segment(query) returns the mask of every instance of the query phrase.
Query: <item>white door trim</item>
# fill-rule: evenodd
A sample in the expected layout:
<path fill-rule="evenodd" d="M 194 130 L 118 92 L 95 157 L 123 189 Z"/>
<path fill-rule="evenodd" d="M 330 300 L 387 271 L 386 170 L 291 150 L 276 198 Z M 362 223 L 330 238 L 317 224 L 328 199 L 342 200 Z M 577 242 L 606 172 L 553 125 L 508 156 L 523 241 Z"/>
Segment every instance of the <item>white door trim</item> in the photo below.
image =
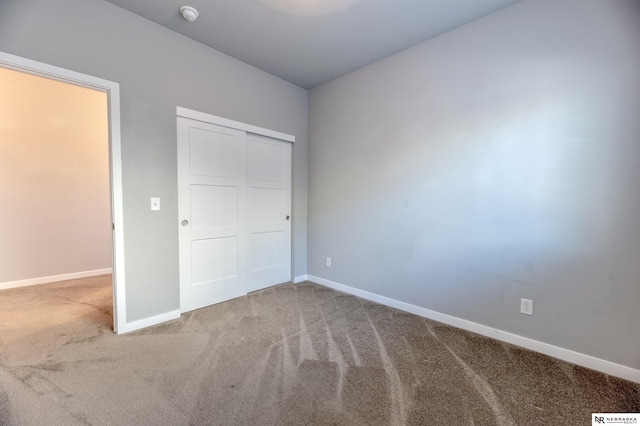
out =
<path fill-rule="evenodd" d="M 124 244 L 122 172 L 120 128 L 120 103 L 119 84 L 114 82 L 28 59 L 0 51 L 0 66 L 6 68 L 24 72 L 100 91 L 107 93 L 108 99 L 111 196 L 112 221 L 114 225 L 113 238 L 113 304 L 114 332 L 119 333 L 125 330 L 126 323 L 126 311 L 124 265 Z"/>
<path fill-rule="evenodd" d="M 244 131 L 248 133 L 256 134 L 294 143 L 295 141 L 295 136 L 244 123 L 228 119 L 205 113 L 178 106 L 177 109 L 177 116 L 213 124 Z"/>

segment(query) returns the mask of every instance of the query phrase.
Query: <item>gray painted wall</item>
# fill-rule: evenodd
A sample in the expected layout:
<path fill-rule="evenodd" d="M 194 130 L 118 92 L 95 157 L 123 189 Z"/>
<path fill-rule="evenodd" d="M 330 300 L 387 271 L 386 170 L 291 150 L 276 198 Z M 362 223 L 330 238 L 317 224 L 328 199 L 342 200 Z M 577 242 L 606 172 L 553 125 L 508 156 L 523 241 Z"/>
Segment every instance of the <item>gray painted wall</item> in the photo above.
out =
<path fill-rule="evenodd" d="M 0 50 L 120 83 L 121 100 L 126 292 L 128 322 L 179 309 L 176 153 L 176 106 L 181 106 L 294 135 L 296 139 L 294 150 L 294 275 L 306 274 L 307 99 L 307 91 L 177 34 L 104 1 L 94 0 L 1 0 L 0 5 Z M 162 212 L 150 212 L 148 199 L 153 196 L 161 198 Z"/>
<path fill-rule="evenodd" d="M 640 2 L 524 1 L 309 91 L 309 274 L 635 368 L 640 368 L 640 166 Z M 519 298 L 534 299 L 534 317 L 519 314 Z M 333 267 L 324 267 L 326 256 L 332 257 Z"/>

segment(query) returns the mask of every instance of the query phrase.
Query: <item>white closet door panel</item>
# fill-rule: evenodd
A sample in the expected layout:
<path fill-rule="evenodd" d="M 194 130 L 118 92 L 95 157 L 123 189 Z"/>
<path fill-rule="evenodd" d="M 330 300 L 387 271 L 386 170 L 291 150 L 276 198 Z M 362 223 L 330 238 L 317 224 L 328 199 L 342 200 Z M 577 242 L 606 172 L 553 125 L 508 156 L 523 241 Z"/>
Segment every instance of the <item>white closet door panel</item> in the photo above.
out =
<path fill-rule="evenodd" d="M 250 189 L 251 195 L 251 221 L 252 225 L 269 224 L 273 224 L 282 223 L 282 219 L 289 212 L 285 208 L 285 203 L 286 191 L 281 188 L 257 188 L 255 187 Z"/>
<path fill-rule="evenodd" d="M 237 135 L 234 130 L 220 127 L 216 129 L 210 128 L 205 129 L 192 126 L 189 130 L 189 153 L 190 175 L 197 175 L 219 177 L 238 177 L 238 143 L 237 139 L 245 135 Z"/>
<path fill-rule="evenodd" d="M 248 291 L 254 291 L 291 280 L 291 161 L 292 147 L 290 143 L 265 137 L 249 134 L 248 139 L 248 173 L 250 221 L 249 225 L 250 247 Z"/>
<path fill-rule="evenodd" d="M 180 303 L 182 313 L 246 294 L 247 290 L 248 249 L 249 237 L 246 224 L 248 220 L 247 201 L 246 136 L 245 132 L 193 120 L 178 118 L 178 155 L 180 267 Z"/>
<path fill-rule="evenodd" d="M 237 237 L 223 237 L 212 239 L 196 240 L 192 242 L 192 286 L 215 283 L 213 282 L 238 277 L 238 241 Z M 218 262 L 213 262 L 210 260 L 216 258 L 221 260 Z"/>
<path fill-rule="evenodd" d="M 238 188 L 233 186 L 205 185 L 191 185 L 191 222 L 193 230 L 213 230 L 221 228 L 232 228 L 238 226 Z"/>
<path fill-rule="evenodd" d="M 254 135 L 249 135 L 250 145 L 250 178 L 256 180 L 262 180 L 278 182 L 284 184 L 286 179 L 290 174 L 287 169 L 291 165 L 287 158 L 287 147 L 291 148 L 291 144 L 285 142 Z"/>
<path fill-rule="evenodd" d="M 285 235 L 284 231 L 275 232 L 255 233 L 251 235 L 251 265 L 254 271 L 258 271 L 275 267 L 284 266 L 284 259 L 281 254 L 285 247 Z"/>

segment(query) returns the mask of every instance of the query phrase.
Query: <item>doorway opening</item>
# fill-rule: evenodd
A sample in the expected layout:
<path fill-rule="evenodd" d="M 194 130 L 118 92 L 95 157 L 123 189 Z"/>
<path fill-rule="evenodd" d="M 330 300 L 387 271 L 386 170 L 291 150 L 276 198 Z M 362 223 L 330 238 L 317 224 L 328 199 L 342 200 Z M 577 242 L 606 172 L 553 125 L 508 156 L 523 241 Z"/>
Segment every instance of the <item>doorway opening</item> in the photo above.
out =
<path fill-rule="evenodd" d="M 115 83 L 8 54 L 0 52 L 0 84 L 4 86 L 2 108 L 6 111 L 0 122 L 3 142 L 2 190 L 6 205 L 2 222 L 5 227 L 2 249 L 6 265 L 0 277 L 0 289 L 79 279 L 105 282 L 105 274 L 111 274 L 113 330 L 118 334 L 126 323 L 124 315 L 124 264 L 122 214 L 122 191 L 119 120 L 119 86 Z"/>

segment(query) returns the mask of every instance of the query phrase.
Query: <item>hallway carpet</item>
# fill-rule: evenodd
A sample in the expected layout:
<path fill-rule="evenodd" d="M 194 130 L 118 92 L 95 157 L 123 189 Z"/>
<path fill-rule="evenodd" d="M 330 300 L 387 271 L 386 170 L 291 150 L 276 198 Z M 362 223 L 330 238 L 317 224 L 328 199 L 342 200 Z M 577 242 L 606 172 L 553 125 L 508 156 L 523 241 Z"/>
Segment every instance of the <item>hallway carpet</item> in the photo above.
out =
<path fill-rule="evenodd" d="M 112 332 L 110 276 L 0 291 L 0 425 L 431 425 L 591 425 L 591 412 L 640 412 L 640 386 L 555 359 L 338 292 L 312 283 L 285 284 L 183 315 L 180 319 L 119 337 Z"/>

